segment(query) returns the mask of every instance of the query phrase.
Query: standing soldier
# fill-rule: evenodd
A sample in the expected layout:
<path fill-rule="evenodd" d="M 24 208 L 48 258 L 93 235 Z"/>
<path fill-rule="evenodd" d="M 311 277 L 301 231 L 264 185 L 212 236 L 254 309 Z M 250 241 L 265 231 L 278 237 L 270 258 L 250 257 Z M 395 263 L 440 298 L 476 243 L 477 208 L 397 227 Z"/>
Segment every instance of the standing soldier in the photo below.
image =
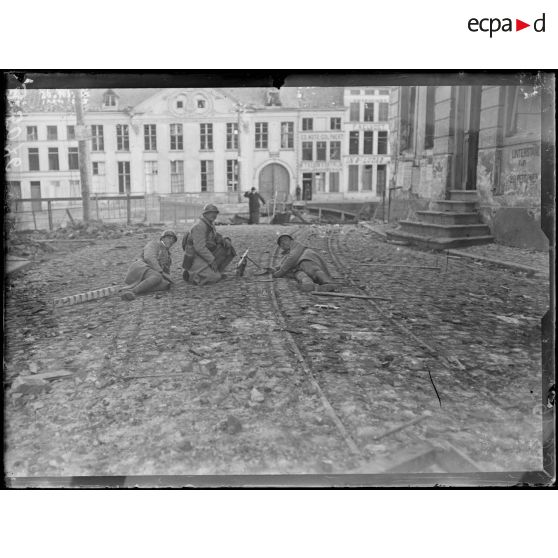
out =
<path fill-rule="evenodd" d="M 250 215 L 248 224 L 258 224 L 260 215 L 260 202 L 264 204 L 266 203 L 263 197 L 257 192 L 255 187 L 253 187 L 250 192 L 246 192 L 243 196 L 249 199 L 249 215 Z"/>
<path fill-rule="evenodd" d="M 216 231 L 214 223 L 219 212 L 218 208 L 212 204 L 207 204 L 203 210 L 202 216 L 199 220 L 183 238 L 182 245 L 185 252 L 182 266 L 184 270 L 183 275 L 184 280 L 197 285 L 203 285 L 217 282 L 225 277 L 223 271 L 236 255 L 235 251 L 229 238 L 225 238 Z"/>

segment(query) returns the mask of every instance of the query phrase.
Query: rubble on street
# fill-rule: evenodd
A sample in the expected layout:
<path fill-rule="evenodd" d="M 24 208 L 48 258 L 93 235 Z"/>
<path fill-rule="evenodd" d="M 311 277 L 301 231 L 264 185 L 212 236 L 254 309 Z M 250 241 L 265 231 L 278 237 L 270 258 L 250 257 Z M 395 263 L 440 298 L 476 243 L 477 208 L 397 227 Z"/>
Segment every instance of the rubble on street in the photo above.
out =
<path fill-rule="evenodd" d="M 482 472 L 540 470 L 542 460 L 541 319 L 548 307 L 548 278 L 463 259 L 447 260 L 438 253 L 391 244 L 359 225 L 221 225 L 218 232 L 230 237 L 240 256 L 249 247 L 251 259 L 264 269 L 277 264 L 276 237 L 287 230 L 320 252 L 340 283 L 340 297 L 322 299 L 297 290 L 293 279 L 258 280 L 259 267 L 249 261 L 244 276 L 234 277 L 234 260 L 227 279 L 210 286 L 193 286 L 182 281 L 180 242 L 172 250 L 172 289 L 126 302 L 114 295 L 66 307 L 53 307 L 52 300 L 121 283 L 129 266 L 149 238 L 156 237 L 165 226 L 78 224 L 48 233 L 13 233 L 10 247 L 15 255 L 27 254 L 35 263 L 7 283 L 5 333 L 5 466 L 8 476 L 377 473 L 392 469 L 397 455 L 422 448 L 454 447 Z M 93 240 L 65 244 L 62 248 L 42 240 Z"/>

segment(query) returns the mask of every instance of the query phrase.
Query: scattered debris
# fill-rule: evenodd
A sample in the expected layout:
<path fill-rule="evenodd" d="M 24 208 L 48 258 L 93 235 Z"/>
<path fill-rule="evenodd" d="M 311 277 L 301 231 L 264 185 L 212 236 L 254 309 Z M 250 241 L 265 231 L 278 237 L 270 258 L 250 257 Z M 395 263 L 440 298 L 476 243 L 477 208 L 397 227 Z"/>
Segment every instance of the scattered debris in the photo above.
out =
<path fill-rule="evenodd" d="M 265 398 L 263 394 L 255 387 L 254 386 L 251 392 L 251 397 L 250 397 L 252 401 L 258 403 L 263 402 Z"/>
<path fill-rule="evenodd" d="M 242 429 L 242 425 L 239 419 L 238 419 L 230 414 L 224 421 L 220 423 L 219 428 L 220 430 L 224 431 L 229 434 L 235 434 L 239 433 Z"/>
<path fill-rule="evenodd" d="M 44 379 L 31 376 L 24 376 L 26 377 L 19 376 L 12 383 L 12 392 L 27 395 L 31 394 L 36 395 L 50 390 L 50 383 Z"/>
<path fill-rule="evenodd" d="M 520 323 L 520 321 L 516 318 L 498 315 L 495 316 L 495 317 L 500 320 L 506 323 L 514 325 L 519 325 Z"/>
<path fill-rule="evenodd" d="M 333 304 L 317 304 L 313 306 L 320 309 L 333 310 L 339 310 L 340 308 L 340 307 L 332 305 Z"/>
<path fill-rule="evenodd" d="M 447 359 L 453 367 L 458 369 L 461 370 L 465 370 L 466 368 L 459 360 L 459 359 L 453 356 L 448 356 Z"/>

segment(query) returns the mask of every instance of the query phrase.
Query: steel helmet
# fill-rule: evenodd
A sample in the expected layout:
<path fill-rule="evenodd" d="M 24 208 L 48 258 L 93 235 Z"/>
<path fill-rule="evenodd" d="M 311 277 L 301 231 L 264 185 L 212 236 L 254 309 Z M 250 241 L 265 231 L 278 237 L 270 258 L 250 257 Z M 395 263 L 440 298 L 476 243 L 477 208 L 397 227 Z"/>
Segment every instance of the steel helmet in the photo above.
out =
<path fill-rule="evenodd" d="M 293 237 L 291 235 L 287 234 L 282 234 L 277 238 L 277 242 L 278 246 L 280 244 L 280 240 L 285 237 L 290 239 L 293 240 Z"/>
<path fill-rule="evenodd" d="M 219 211 L 217 207 L 213 204 L 206 204 L 203 209 L 202 214 L 211 213 L 219 213 Z"/>
<path fill-rule="evenodd" d="M 176 243 L 177 239 L 177 236 L 175 232 L 171 230 L 166 230 L 161 234 L 160 238 L 161 240 L 166 237 L 172 237 Z"/>

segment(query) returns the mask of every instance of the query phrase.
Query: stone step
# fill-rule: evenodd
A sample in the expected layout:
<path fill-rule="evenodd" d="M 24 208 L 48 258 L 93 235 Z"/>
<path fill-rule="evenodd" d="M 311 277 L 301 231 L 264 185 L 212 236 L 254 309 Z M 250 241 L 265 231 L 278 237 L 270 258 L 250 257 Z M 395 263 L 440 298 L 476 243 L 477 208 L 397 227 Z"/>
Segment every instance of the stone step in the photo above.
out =
<path fill-rule="evenodd" d="M 484 236 L 468 237 L 427 237 L 403 231 L 400 228 L 386 232 L 388 239 L 407 242 L 409 244 L 417 246 L 424 249 L 435 250 L 445 250 L 451 248 L 455 248 L 492 243 L 494 238 L 488 235 Z"/>
<path fill-rule="evenodd" d="M 477 201 L 478 197 L 478 190 L 449 190 L 450 200 L 457 201 Z"/>
<path fill-rule="evenodd" d="M 433 200 L 431 203 L 430 209 L 434 211 L 459 212 L 474 212 L 477 206 L 477 203 L 472 201 L 468 202 L 463 201 L 447 200 Z"/>
<path fill-rule="evenodd" d="M 452 238 L 463 237 L 486 236 L 490 235 L 490 230 L 488 226 L 482 223 L 465 225 L 448 225 L 428 223 L 424 223 L 416 221 L 406 221 L 404 220 L 399 222 L 402 230 L 410 233 L 428 237 L 448 237 Z"/>
<path fill-rule="evenodd" d="M 437 224 L 452 225 L 452 224 L 459 225 L 463 225 L 481 223 L 479 214 L 475 212 L 464 212 L 460 213 L 458 212 L 436 211 L 417 211 L 416 213 L 420 222 Z"/>

